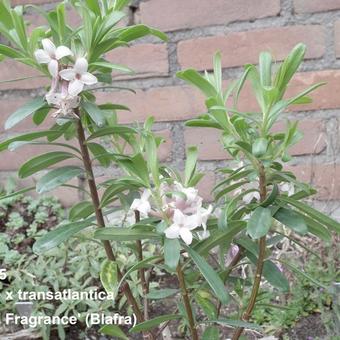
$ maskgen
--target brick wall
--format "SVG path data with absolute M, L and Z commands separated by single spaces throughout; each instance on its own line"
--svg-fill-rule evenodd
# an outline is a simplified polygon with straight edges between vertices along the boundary
M 183 169 L 185 147 L 192 144 L 199 144 L 200 167 L 208 174 L 200 185 L 205 198 L 210 199 L 209 191 L 216 179 L 215 171 L 218 166 L 227 162 L 226 155 L 219 144 L 217 132 L 213 130 L 203 130 L 184 127 L 183 121 L 204 111 L 204 103 L 199 93 L 183 84 L 174 74 L 182 68 L 193 67 L 200 70 L 211 69 L 213 52 L 220 50 L 223 56 L 224 78 L 226 83 L 241 74 L 243 63 L 256 63 L 260 51 L 269 50 L 279 62 L 297 42 L 304 42 L 308 48 L 305 62 L 289 91 L 293 94 L 315 82 L 326 81 L 327 85 L 313 93 L 314 102 L 308 105 L 296 107 L 284 116 L 291 119 L 300 121 L 300 129 L 305 133 L 305 139 L 293 148 L 291 153 L 298 157 L 288 166 L 295 170 L 300 178 L 316 185 L 319 189 L 318 199 L 320 204 L 335 209 L 340 198 L 340 170 L 338 152 L 339 144 L 340 76 L 340 0 L 158 0 L 132 1 L 128 22 L 149 24 L 167 32 L 170 41 L 164 44 L 149 37 L 128 48 L 123 48 L 109 54 L 108 58 L 116 63 L 123 63 L 137 71 L 132 77 L 113 75 L 116 84 L 136 89 L 136 94 L 118 91 L 98 93 L 99 101 L 104 102 L 108 100 L 128 105 L 132 112 L 119 112 L 120 122 L 127 123 L 144 120 L 148 115 L 154 115 L 157 121 L 156 129 L 168 139 L 161 152 L 162 159 Z M 39 93 L 46 82 L 43 78 L 0 85 L 0 122 L 2 127 L 6 117 L 30 97 Z M 28 147 L 17 152 L 0 154 L 2 178 L 15 171 L 19 163 L 38 152 Z M 24 66 L 7 61 L 0 64 L 1 79 L 35 74 Z M 256 105 L 247 87 L 241 97 L 242 109 L 255 109 Z M 33 125 L 28 120 L 14 128 L 11 134 L 32 129 Z M 102 169 L 98 167 L 95 174 L 105 177 L 115 173 L 116 169 Z M 44 22 L 32 13 L 27 13 L 27 19 L 35 24 Z M 52 0 L 30 0 L 46 7 L 54 6 Z M 69 203 L 76 198 L 59 189 L 59 194 Z M 68 18 L 73 25 L 80 21 L 71 11 Z M 10 135 L 0 127 L 1 138 Z M 21 4 L 27 1 L 16 0 L 12 3 Z

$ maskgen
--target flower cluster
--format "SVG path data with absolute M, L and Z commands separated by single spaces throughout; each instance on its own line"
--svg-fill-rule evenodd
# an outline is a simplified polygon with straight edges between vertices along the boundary
M 48 39 L 43 39 L 42 42 L 43 49 L 38 49 L 35 53 L 35 57 L 38 63 L 43 64 L 47 64 L 49 72 L 52 77 L 52 82 L 50 90 L 45 97 L 47 102 L 57 108 L 56 116 L 60 115 L 67 116 L 72 115 L 74 109 L 79 106 L 79 95 L 85 85 L 93 85 L 97 83 L 97 79 L 95 76 L 88 72 L 88 61 L 83 57 L 77 58 L 73 67 L 69 67 L 66 65 L 60 63 L 60 60 L 65 57 L 73 57 L 73 53 L 68 47 L 64 46 L 56 47 L 52 41 Z
M 175 182 L 171 184 L 163 183 L 160 187 L 160 193 L 161 207 L 154 208 L 151 202 L 152 198 L 152 193 L 149 189 L 145 189 L 140 198 L 134 200 L 130 209 L 139 211 L 143 217 L 152 216 L 160 217 L 164 216 L 170 223 L 169 227 L 164 231 L 167 238 L 172 239 L 180 238 L 188 245 L 192 244 L 193 236 L 193 230 L 201 226 L 203 227 L 203 232 L 197 233 L 201 238 L 205 238 L 209 236 L 209 232 L 207 230 L 207 220 L 212 211 L 212 206 L 210 205 L 207 209 L 202 206 L 203 199 L 198 195 L 198 190 L 192 187 L 184 187 L 180 182 Z

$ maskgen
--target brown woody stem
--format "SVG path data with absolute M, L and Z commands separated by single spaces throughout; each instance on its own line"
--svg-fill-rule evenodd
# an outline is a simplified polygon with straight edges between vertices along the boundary
M 99 228 L 104 228 L 105 226 L 104 216 L 100 207 L 100 203 L 97 189 L 92 167 L 92 165 L 86 141 L 84 129 L 82 124 L 79 110 L 76 110 L 75 112 L 79 118 L 77 121 L 77 134 L 81 152 L 82 156 L 83 164 L 86 171 L 87 176 L 87 180 L 91 195 L 92 202 L 94 206 L 97 223 Z M 128 283 L 126 281 L 123 286 L 123 291 L 137 318 L 138 322 L 144 322 L 144 317 L 135 298 L 134 297 Z M 109 241 L 107 240 L 102 241 L 104 246 L 107 257 L 110 261 L 115 261 L 116 259 Z M 117 264 L 117 275 L 119 282 L 123 276 Z
M 260 285 L 261 281 L 263 268 L 264 264 L 266 247 L 266 236 L 262 236 L 259 241 L 259 253 L 257 262 L 256 267 L 255 277 L 249 301 L 246 309 L 243 315 L 242 319 L 245 321 L 249 321 L 255 305 Z M 261 163 L 259 174 L 259 181 L 260 201 L 263 202 L 266 198 L 267 193 L 266 188 L 266 180 L 265 171 L 263 166 Z M 235 330 L 232 340 L 238 340 L 242 333 L 243 333 L 244 327 L 240 327 Z
M 143 295 L 144 299 L 143 298 L 144 304 L 144 319 L 148 321 L 149 315 L 148 316 L 149 303 L 147 297 L 146 297 L 149 292 L 149 287 L 148 283 L 146 279 L 145 270 L 145 268 L 141 268 L 140 270 L 139 268 L 139 275 L 141 282 L 143 291 Z M 138 260 L 141 261 L 143 260 L 143 255 L 142 242 L 139 240 L 137 240 L 136 243 L 138 256 Z M 140 215 L 139 211 L 135 210 L 135 219 L 136 223 L 140 222 Z
M 181 289 L 181 293 L 182 297 L 185 307 L 188 319 L 190 331 L 192 336 L 192 340 L 198 340 L 198 336 L 194 318 L 188 293 L 186 286 L 185 281 L 184 275 L 181 266 L 180 262 L 176 268 L 179 284 Z

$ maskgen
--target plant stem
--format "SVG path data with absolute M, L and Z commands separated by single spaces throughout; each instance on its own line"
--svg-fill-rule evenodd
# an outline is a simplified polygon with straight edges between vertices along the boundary
M 144 319 L 148 321 L 149 315 L 149 302 L 146 296 L 149 292 L 149 287 L 148 283 L 146 279 L 145 270 L 145 268 L 140 268 L 139 271 L 139 275 L 141 282 L 143 291 L 143 295 L 144 299 L 143 298 L 144 304 Z M 138 260 L 141 261 L 143 260 L 143 255 L 142 242 L 139 240 L 137 240 L 136 243 L 138 256 Z M 135 220 L 137 224 L 140 220 L 140 213 L 136 209 L 135 214 Z
M 79 109 L 74 112 L 80 117 L 77 121 L 77 129 L 78 139 L 82 156 L 84 167 L 86 171 L 87 176 L 87 180 L 89 187 L 91 195 L 92 202 L 94 206 L 97 223 L 98 227 L 101 228 L 105 227 L 105 223 L 103 214 L 100 205 L 99 197 L 94 176 L 90 157 L 88 149 L 86 144 L 86 140 L 83 126 L 82 126 Z M 142 313 L 136 300 L 133 295 L 128 283 L 124 282 L 123 291 L 137 318 L 138 322 L 143 322 L 144 318 Z M 103 243 L 104 247 L 107 257 L 110 261 L 115 261 L 116 259 L 109 241 L 104 239 Z M 117 274 L 118 280 L 121 280 L 123 276 L 117 264 Z
M 246 309 L 243 315 L 242 319 L 245 321 L 249 321 L 250 318 L 255 305 L 259 289 L 261 281 L 263 268 L 264 264 L 266 247 L 266 235 L 261 237 L 259 241 L 259 253 L 257 262 L 256 267 L 255 277 L 249 301 Z M 260 201 L 263 202 L 266 198 L 267 193 L 266 188 L 266 180 L 265 171 L 263 166 L 261 163 L 259 173 L 259 181 Z M 244 327 L 240 327 L 235 330 L 232 340 L 238 340 L 242 333 L 243 333 Z
M 192 338 L 192 340 L 198 340 L 198 336 L 194 318 L 188 293 L 186 286 L 183 272 L 180 263 L 179 263 L 176 269 L 179 283 L 181 289 L 181 293 L 185 307 L 188 318 L 189 326 L 191 332 Z

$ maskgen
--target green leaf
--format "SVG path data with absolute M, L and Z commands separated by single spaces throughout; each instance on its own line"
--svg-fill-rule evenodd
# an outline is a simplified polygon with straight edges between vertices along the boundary
M 81 107 L 88 113 L 91 118 L 99 128 L 105 125 L 105 116 L 101 110 L 98 106 L 92 103 L 87 101 L 83 101 L 82 103 L 81 101 Z
M 150 299 L 163 299 L 173 295 L 177 293 L 178 291 L 177 289 L 165 288 L 167 289 L 162 289 L 160 290 L 156 289 L 152 290 L 147 294 L 147 298 Z
M 294 272 L 304 277 L 315 284 L 316 285 L 322 288 L 327 289 L 328 289 L 328 287 L 315 279 L 313 277 L 306 273 L 300 270 L 300 269 L 293 265 L 283 260 L 280 260 L 280 262 L 284 264 L 284 265 L 288 267 Z
M 44 253 L 55 247 L 56 247 L 77 233 L 86 228 L 94 224 L 93 219 L 88 219 L 82 221 L 63 224 L 60 225 L 55 229 L 49 232 L 41 237 L 34 243 L 33 248 L 33 252 L 39 255 Z
M 328 227 L 330 229 L 338 233 L 340 233 L 340 223 L 311 207 L 303 203 L 289 197 L 280 196 L 279 200 L 289 204 L 293 206 L 297 209 L 301 211 L 311 218 L 315 219 L 317 221 L 323 225 Z
M 118 277 L 117 270 L 117 264 L 114 262 L 110 260 L 105 260 L 102 265 L 100 273 L 100 279 L 103 286 L 106 292 L 109 294 L 109 293 L 116 294 L 117 292 Z
M 210 250 L 219 245 L 224 244 L 228 244 L 246 225 L 246 221 L 231 221 L 228 225 L 226 230 L 220 230 L 212 231 L 208 238 L 199 242 L 193 247 L 196 252 L 202 255 L 206 255 Z
M 164 241 L 164 261 L 167 266 L 173 270 L 175 270 L 179 262 L 180 256 L 180 252 L 181 248 L 180 243 L 178 239 L 171 239 L 165 238 Z
M 52 165 L 53 165 L 67 159 L 76 157 L 71 153 L 59 151 L 54 151 L 56 152 L 51 152 L 37 156 L 24 163 L 19 169 L 18 174 L 20 178 L 25 178 L 37 172 L 45 169 Z
M 116 337 L 125 340 L 129 340 L 128 338 L 123 332 L 120 328 L 120 327 L 116 325 L 112 325 L 108 324 L 109 325 L 105 325 L 99 329 L 99 333 L 100 332 L 106 335 Z
M 190 247 L 185 247 L 193 261 L 196 265 L 207 282 L 214 292 L 216 296 L 223 304 L 227 304 L 229 300 L 229 296 L 223 283 L 221 279 L 213 268 L 209 265 L 205 259 Z
M 303 235 L 307 233 L 308 232 L 308 228 L 305 221 L 302 216 L 297 213 L 293 210 L 286 208 L 282 207 L 277 211 L 273 217 L 280 222 L 298 233 Z
M 88 147 L 95 158 L 96 159 L 97 159 L 102 166 L 107 167 L 111 164 L 112 157 L 110 153 L 107 152 L 106 148 L 105 148 L 101 145 L 97 143 L 87 143 Z
M 255 140 L 252 146 L 252 154 L 257 157 L 261 157 L 262 156 L 266 153 L 268 146 L 268 140 L 264 138 L 259 138 Z
M 219 329 L 217 327 L 211 326 L 206 328 L 202 336 L 202 340 L 219 340 Z
M 4 196 L 0 196 L 0 203 L 2 199 L 3 200 L 14 197 L 15 196 L 20 195 L 33 190 L 36 188 L 34 187 L 27 187 L 29 188 L 25 188 L 18 191 L 3 195 Z
M 88 137 L 88 141 L 101 137 L 111 135 L 122 135 L 127 134 L 136 133 L 136 130 L 130 127 L 117 125 L 118 126 L 115 126 L 105 127 L 98 130 Z
M 114 64 L 107 62 L 94 62 L 89 65 L 90 66 L 96 66 L 113 70 L 123 72 L 130 74 L 133 74 L 134 72 L 133 70 L 128 67 L 122 65 Z
M 96 231 L 94 237 L 101 240 L 127 241 L 133 241 L 147 239 L 160 239 L 160 234 L 151 231 L 139 229 L 126 228 L 110 227 L 106 228 L 102 228 Z
M 188 69 L 188 70 L 177 72 L 177 77 L 191 84 L 192 84 L 202 91 L 207 97 L 214 97 L 218 94 L 217 93 L 214 87 L 210 84 L 208 80 L 207 80 L 196 71 L 196 70 L 192 69 Z
M 260 55 L 259 60 L 259 68 L 260 80 L 263 87 L 268 87 L 272 85 L 271 82 L 272 82 L 271 75 L 272 58 L 270 53 L 266 52 L 262 52 Z
M 9 117 L 8 118 L 5 123 L 5 128 L 6 130 L 11 128 L 20 122 L 24 119 L 38 110 L 43 107 L 46 103 L 44 97 L 38 97 L 33 100 L 27 103 L 16 111 Z
M 42 193 L 50 191 L 64 184 L 73 178 L 82 174 L 83 173 L 83 169 L 79 167 L 73 166 L 66 166 L 60 168 L 51 170 L 45 175 L 38 180 L 36 187 L 37 193 Z
M 239 327 L 245 328 L 248 329 L 252 329 L 261 331 L 262 329 L 261 327 L 255 324 L 246 322 L 240 320 L 228 319 L 219 319 L 215 320 L 204 321 L 201 323 L 216 323 L 224 326 Z
M 1 54 L 7 57 L 15 59 L 21 58 L 23 57 L 22 53 L 8 46 L 1 44 L 0 45 L 0 54 Z
M 129 330 L 129 332 L 134 333 L 143 332 L 141 331 L 149 330 L 167 321 L 183 318 L 182 317 L 181 315 L 171 314 L 166 315 L 160 316 L 155 318 L 138 324 L 134 327 Z
M 257 239 L 267 234 L 272 224 L 272 220 L 271 211 L 269 208 L 264 208 L 260 206 L 255 209 L 252 213 L 250 218 L 247 224 L 247 232 L 253 239 Z
M 94 211 L 93 203 L 89 201 L 83 201 L 77 203 L 70 209 L 69 214 L 69 218 L 71 221 L 75 221 L 81 219 L 86 218 L 95 212 Z
M 185 167 L 185 184 L 187 187 L 192 177 L 195 173 L 198 154 L 198 152 L 197 147 L 193 146 L 192 146 L 187 149 Z
M 121 285 L 124 281 L 128 275 L 129 275 L 133 272 L 141 268 L 144 268 L 148 266 L 150 262 L 152 262 L 156 260 L 160 260 L 161 258 L 162 257 L 155 255 L 157 256 L 152 256 L 141 261 L 140 261 L 128 269 L 124 275 L 121 279 L 118 285 L 117 289 L 119 289 Z

